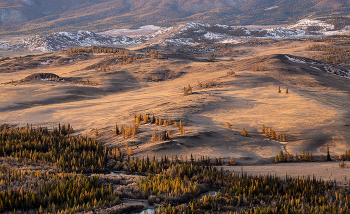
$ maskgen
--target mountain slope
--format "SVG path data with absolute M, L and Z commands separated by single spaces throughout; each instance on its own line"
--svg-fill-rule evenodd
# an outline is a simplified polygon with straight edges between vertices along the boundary
M 54 0 L 5 0 L 0 3 L 0 35 L 45 33 L 61 31 L 89 30 L 94 32 L 123 27 L 137 27 L 151 24 L 163 26 L 170 26 L 180 22 L 198 22 L 214 24 L 240 25 L 244 24 L 282 24 L 294 22 L 311 14 L 324 15 L 338 14 L 349 15 L 350 4 L 350 0 L 312 0 L 308 1 L 298 0 L 224 0 L 211 1 L 207 0 L 202 1 L 196 0 L 136 0 L 64 0 L 60 1 Z

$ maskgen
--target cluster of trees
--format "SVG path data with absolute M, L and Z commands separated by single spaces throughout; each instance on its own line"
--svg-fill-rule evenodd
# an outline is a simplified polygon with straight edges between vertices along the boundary
M 137 135 L 139 128 L 139 127 L 141 123 L 145 124 L 149 123 L 154 124 L 160 126 L 169 126 L 173 125 L 177 127 L 179 128 L 179 131 L 181 135 L 185 135 L 185 131 L 181 121 L 180 119 L 179 124 L 176 122 L 173 124 L 171 118 L 166 119 L 158 118 L 157 118 L 153 115 L 151 118 L 149 115 L 145 114 L 135 114 L 134 116 L 135 122 L 130 127 L 122 125 L 121 125 L 120 129 L 116 123 L 115 134 L 116 135 L 123 135 L 125 139 L 126 138 L 133 137 Z M 158 134 L 155 129 L 154 132 L 152 136 L 152 141 L 157 141 L 166 140 L 170 139 L 171 134 L 171 130 L 164 131 L 160 131 Z
M 157 134 L 157 132 L 154 128 L 154 132 L 153 132 L 151 140 L 154 141 L 165 141 L 170 139 L 171 134 L 171 130 L 163 131 L 159 131 Z
M 260 45 L 261 43 L 261 41 L 256 38 L 253 39 L 248 42 L 251 44 L 255 44 Z M 266 30 L 265 33 L 262 35 L 265 35 L 266 34 Z
M 171 72 L 168 73 L 170 74 L 166 74 L 165 72 L 164 76 L 164 80 L 171 79 L 173 78 L 171 77 L 173 77 Z M 159 80 L 158 76 L 152 76 L 152 81 L 154 82 L 158 82 Z
M 142 121 L 145 124 L 149 123 L 158 125 L 159 126 L 165 126 L 172 125 L 172 121 L 171 118 L 165 119 L 160 118 L 156 118 L 154 115 L 151 117 L 146 114 L 136 114 L 134 115 L 135 123 L 139 126 Z M 174 125 L 176 126 L 177 123 L 175 121 Z M 180 119 L 180 124 L 182 124 L 181 120 Z
M 213 160 L 213 164 L 216 166 L 220 166 L 228 164 L 232 166 L 235 165 L 235 162 L 233 158 L 231 157 L 229 162 L 227 163 L 225 163 L 224 158 L 218 158 L 215 156 Z
M 183 91 L 184 95 L 192 94 L 192 89 L 189 83 L 188 87 L 184 87 Z
M 209 88 L 215 86 L 215 84 L 213 80 L 210 80 L 207 82 L 202 83 L 198 81 L 198 87 L 201 88 Z
M 71 173 L 57 173 L 59 174 L 43 173 L 36 171 L 34 176 L 44 179 L 41 183 L 33 187 L 0 191 L 0 212 L 14 211 L 19 210 L 26 211 L 32 209 L 37 209 L 41 213 L 53 212 L 54 213 L 63 211 L 64 213 L 69 212 L 69 213 L 87 210 L 101 206 L 108 206 L 116 204 L 120 202 L 119 197 L 114 194 L 111 184 L 109 187 L 104 187 L 99 181 L 99 177 L 96 176 L 89 178 L 84 175 L 79 175 Z M 18 177 L 14 171 L 8 170 L 0 178 L 6 182 L 10 182 L 13 176 Z
M 193 199 L 187 204 L 162 206 L 154 213 L 217 213 L 252 213 L 256 214 L 263 213 L 341 213 L 346 213 L 350 212 L 350 202 L 348 194 L 344 187 L 336 187 L 336 182 L 327 182 L 319 180 L 314 177 L 300 177 L 295 178 L 287 176 L 282 178 L 271 175 L 259 176 L 261 175 L 248 175 L 245 173 L 231 173 L 228 171 L 218 170 L 214 167 L 206 166 L 195 166 L 191 168 L 191 173 L 186 173 L 186 178 L 193 183 L 195 182 L 222 187 L 215 196 L 209 195 L 204 196 L 200 199 Z M 167 170 L 166 173 L 174 179 L 178 177 L 183 178 L 182 174 L 186 165 L 178 165 Z
M 173 169 L 177 172 L 179 172 L 174 169 L 180 165 L 183 167 L 180 172 L 182 180 L 186 176 L 193 176 L 192 171 L 193 169 L 200 170 L 200 168 L 205 166 L 210 167 L 216 163 L 210 160 L 209 157 L 202 156 L 197 159 L 192 155 L 188 158 L 187 156 L 183 157 L 183 156 L 178 157 L 177 155 L 169 157 L 167 156 L 163 156 L 159 159 L 155 158 L 153 154 L 151 158 L 148 156 L 145 157 L 143 156 L 140 158 L 136 156 L 125 156 L 123 152 L 119 149 L 115 149 L 111 154 L 110 152 L 109 158 L 117 160 L 117 164 L 116 169 L 119 170 L 124 170 L 130 172 L 136 172 L 143 173 L 156 174 L 160 173 L 169 169 Z M 171 175 L 175 172 L 171 171 Z M 232 164 L 235 161 L 232 159 Z
M 276 155 L 275 159 L 275 163 L 284 162 L 290 162 L 294 160 L 296 162 L 303 161 L 307 162 L 311 162 L 315 161 L 311 151 L 305 153 L 304 149 L 302 149 L 302 155 L 300 156 L 298 156 L 297 152 L 296 152 L 294 157 L 287 152 L 288 153 L 284 154 L 283 151 L 280 151 L 278 155 Z
M 118 135 L 122 135 L 124 138 L 125 139 L 132 137 L 134 137 L 138 134 L 139 128 L 139 124 L 137 123 L 133 123 L 133 124 L 129 126 L 125 125 L 121 125 L 120 130 L 118 128 L 116 124 L 116 129 L 115 133 Z
M 305 152 L 303 148 L 302 151 L 302 155 L 300 156 L 299 157 L 297 153 L 295 153 L 295 161 L 306 161 L 313 162 L 314 160 L 314 158 L 311 151 L 310 151 L 306 153 Z
M 338 64 L 341 63 L 348 63 L 350 58 L 350 47 L 346 46 L 341 46 L 343 47 L 337 46 L 332 46 L 321 44 L 314 44 L 309 46 L 305 49 L 308 51 L 322 51 L 326 52 L 322 55 L 317 55 L 313 57 L 314 59 L 328 63 Z
M 285 93 L 286 92 L 287 95 L 289 92 L 287 86 L 286 89 Z M 278 93 L 281 93 L 281 90 L 279 85 Z
M 56 163 L 59 168 L 68 171 L 77 171 L 90 172 L 96 169 L 100 171 L 106 171 L 105 167 L 107 159 L 107 147 L 103 148 L 101 142 L 97 142 L 94 138 L 85 137 L 81 136 L 77 137 L 70 137 L 66 135 L 70 133 L 74 130 L 68 125 L 59 125 L 59 129 L 55 128 L 51 131 L 46 128 L 39 127 L 33 130 L 30 126 L 20 129 L 5 129 L 0 132 L 0 156 L 17 158 L 26 161 L 38 161 L 38 160 Z
M 179 127 L 180 135 L 185 135 L 185 131 L 183 125 L 182 126 L 182 122 L 180 119 L 180 122 L 178 126 Z M 173 124 L 176 126 L 177 126 L 177 124 Z
M 70 54 L 77 53 L 111 53 L 115 53 L 120 52 L 125 50 L 123 49 L 119 49 L 107 47 L 97 46 L 92 46 L 90 47 L 85 47 L 69 48 L 69 49 L 65 51 Z
M 349 197 L 344 187 L 337 187 L 335 182 L 327 182 L 308 177 L 293 178 L 289 177 L 281 178 L 270 175 L 264 176 L 246 174 L 219 170 L 212 165 L 225 165 L 223 158 L 214 158 L 212 162 L 208 157 L 201 156 L 197 159 L 193 157 L 163 156 L 159 159 L 152 157 L 134 157 L 131 147 L 127 146 L 125 151 L 119 148 L 103 148 L 101 143 L 92 138 L 82 137 L 69 137 L 66 132 L 62 132 L 62 127 L 69 127 L 64 125 L 51 131 L 44 128 L 33 129 L 28 126 L 22 129 L 10 129 L 4 126 L 0 126 L 0 155 L 9 156 L 26 161 L 35 161 L 40 160 L 55 163 L 63 170 L 88 172 L 105 170 L 107 160 L 114 160 L 117 164 L 114 169 L 132 172 L 149 173 L 150 176 L 138 179 L 139 191 L 146 197 L 153 195 L 159 196 L 163 200 L 168 197 L 183 198 L 191 201 L 186 205 L 177 205 L 173 203 L 165 207 L 160 207 L 157 213 L 180 213 L 233 212 L 238 210 L 243 213 L 348 213 L 350 204 Z M 105 187 L 98 181 L 98 177 L 88 178 L 84 176 L 71 173 L 61 173 L 57 174 L 36 172 L 32 174 L 16 171 L 1 170 L 0 175 L 0 186 L 8 188 L 8 183 L 15 180 L 24 181 L 30 176 L 41 178 L 37 185 L 21 189 L 4 190 L 0 189 L 0 212 L 35 209 L 41 212 L 76 212 L 102 206 L 109 206 L 119 203 L 119 197 L 114 194 L 111 186 Z M 205 196 L 200 200 L 195 198 L 200 193 L 198 184 L 203 184 L 221 188 L 216 196 Z M 135 116 L 135 124 L 146 123 L 156 121 L 155 117 L 140 114 Z M 282 152 L 277 157 L 279 161 L 287 161 L 293 157 Z M 302 152 L 302 157 L 306 160 L 312 157 L 311 153 Z M 164 120 L 157 119 L 157 125 L 164 125 Z M 232 157 L 229 165 L 235 165 Z M 182 121 L 178 127 L 182 127 Z M 119 130 L 116 124 L 116 132 Z M 344 153 L 349 155 L 350 151 Z
M 271 127 L 267 128 L 266 129 L 264 125 L 262 127 L 262 133 L 264 133 L 265 137 L 270 138 L 274 140 L 277 140 L 281 142 L 287 142 L 287 140 L 285 134 L 280 134 L 275 132 Z
M 255 65 L 252 69 L 252 71 L 262 71 L 265 69 L 263 67 L 259 65 Z
M 350 148 L 349 150 L 345 150 L 344 159 L 349 161 L 350 159 Z
M 183 196 L 184 194 L 188 194 L 196 196 L 200 193 L 200 191 L 196 182 L 193 183 L 186 178 L 182 179 L 179 177 L 174 178 L 164 173 L 161 173 L 157 175 L 150 175 L 144 178 L 139 177 L 138 182 L 139 188 L 142 192 L 144 197 L 146 198 L 150 195 L 156 195 L 165 194 L 168 196 Z
M 7 130 L 9 129 L 9 126 L 6 124 L 1 125 L 0 123 L 0 131 Z
M 228 77 L 230 75 L 235 75 L 235 72 L 232 70 L 228 71 L 227 73 Z
M 111 70 L 110 66 L 96 66 L 95 68 L 96 72 L 98 70 L 102 70 L 104 72 L 110 71 Z
M 284 162 L 289 162 L 293 159 L 291 159 L 291 155 L 287 152 L 286 154 L 283 154 L 283 151 L 280 151 L 278 155 L 276 155 L 275 159 L 275 163 Z
M 160 53 L 152 49 L 153 50 L 151 50 L 147 53 L 146 51 L 144 54 L 145 58 L 157 58 L 162 59 L 163 57 Z
M 249 135 L 248 130 L 247 132 L 247 128 L 246 130 L 243 126 L 242 129 L 241 135 L 245 136 L 246 137 L 250 136 Z

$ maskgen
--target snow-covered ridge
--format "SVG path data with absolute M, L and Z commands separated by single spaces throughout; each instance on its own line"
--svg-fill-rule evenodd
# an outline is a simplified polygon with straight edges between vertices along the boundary
M 310 19 L 306 18 L 299 21 L 294 25 L 287 27 L 287 29 L 292 29 L 305 30 L 309 27 L 317 27 L 321 28 L 318 30 L 327 31 L 332 30 L 334 29 L 334 25 L 326 23 L 325 21 L 318 20 L 314 19 Z
M 88 31 L 68 32 L 60 32 L 44 35 L 38 35 L 14 41 L 9 41 L 0 43 L 0 48 L 8 50 L 21 51 L 25 50 L 30 51 L 48 52 L 57 51 L 74 47 L 90 46 L 94 45 L 98 46 L 121 45 L 139 44 L 147 42 L 153 39 L 153 44 L 171 44 L 178 45 L 185 44 L 187 45 L 198 44 L 209 41 L 215 43 L 238 43 L 249 40 L 253 38 L 272 38 L 276 39 L 285 38 L 301 38 L 314 37 L 328 35 L 340 34 L 350 30 L 350 26 L 346 26 L 341 30 L 334 30 L 334 26 L 323 21 L 314 19 L 303 19 L 293 25 L 274 28 L 265 28 L 262 26 L 254 29 L 242 27 L 222 25 L 217 24 L 213 25 L 193 22 L 172 27 L 145 26 L 135 30 L 121 29 L 116 29 L 99 33 L 93 33 Z M 124 35 L 120 35 L 121 31 L 128 35 L 133 35 L 132 38 Z M 115 35 L 113 38 L 111 35 Z
M 100 35 L 87 31 L 79 31 L 75 33 L 65 32 L 60 32 L 44 35 L 38 35 L 15 41 L 11 42 L 4 43 L 0 43 L 0 48 L 11 50 L 24 50 L 44 52 L 48 52 L 57 51 L 70 48 L 71 47 L 79 47 L 97 45 L 102 45 L 100 46 L 109 45 L 124 45 L 131 44 L 135 43 L 135 40 L 125 36 L 112 37 L 104 35 Z
M 336 76 L 345 78 L 350 79 L 350 70 L 349 70 L 342 68 L 339 67 L 335 65 L 330 65 L 326 63 L 321 63 L 314 61 L 310 59 L 303 59 L 293 58 L 287 55 L 284 56 L 290 61 L 296 63 L 300 63 L 309 65 L 312 68 L 320 71 L 324 71 L 328 73 Z

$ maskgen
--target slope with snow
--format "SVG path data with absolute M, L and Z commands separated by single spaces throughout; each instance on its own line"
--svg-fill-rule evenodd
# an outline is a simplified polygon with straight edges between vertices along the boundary
M 324 21 L 319 20 L 303 19 L 293 25 L 285 27 L 248 29 L 244 27 L 232 27 L 225 25 L 214 25 L 199 23 L 189 23 L 167 28 L 163 27 L 149 26 L 142 27 L 136 30 L 116 29 L 96 34 L 88 31 L 79 31 L 75 33 L 64 32 L 60 32 L 44 35 L 38 35 L 14 41 L 9 41 L 0 43 L 0 48 L 8 50 L 20 51 L 24 50 L 29 51 L 47 52 L 58 51 L 63 49 L 67 49 L 71 47 L 77 47 L 97 45 L 103 46 L 116 45 L 122 45 L 141 44 L 151 40 L 150 44 L 162 44 L 185 45 L 201 44 L 205 42 L 216 43 L 237 43 L 254 38 L 272 38 L 276 39 L 285 38 L 297 38 L 316 37 L 324 35 L 340 34 L 350 30 L 346 26 L 341 30 L 334 30 L 334 26 Z M 123 32 L 129 33 L 142 34 L 131 38 L 124 35 L 119 35 Z M 117 35 L 115 38 L 109 35 Z
M 0 48 L 8 50 L 24 50 L 36 52 L 48 52 L 57 51 L 74 47 L 79 47 L 97 45 L 103 46 L 110 45 L 123 45 L 134 44 L 135 40 L 125 36 L 112 37 L 104 35 L 100 35 L 87 31 L 78 31 L 77 33 L 59 32 L 51 34 L 43 35 L 38 35 L 15 41 L 12 42 L 0 43 Z

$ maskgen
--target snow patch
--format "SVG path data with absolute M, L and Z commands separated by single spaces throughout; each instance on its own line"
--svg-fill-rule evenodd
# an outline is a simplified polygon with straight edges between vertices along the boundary
M 219 42 L 224 44 L 227 43 L 234 44 L 238 44 L 242 42 L 237 39 L 232 38 L 228 38 L 223 40 L 222 40 Z
M 204 38 L 209 39 L 219 39 L 225 37 L 225 35 L 217 33 L 210 32 L 206 32 L 208 33 L 204 34 Z
M 305 61 L 294 58 L 288 57 L 290 56 L 285 55 L 286 58 L 290 61 L 298 63 L 307 63 Z
M 279 8 L 279 6 L 274 6 L 270 7 L 265 9 L 266 10 L 271 10 Z

